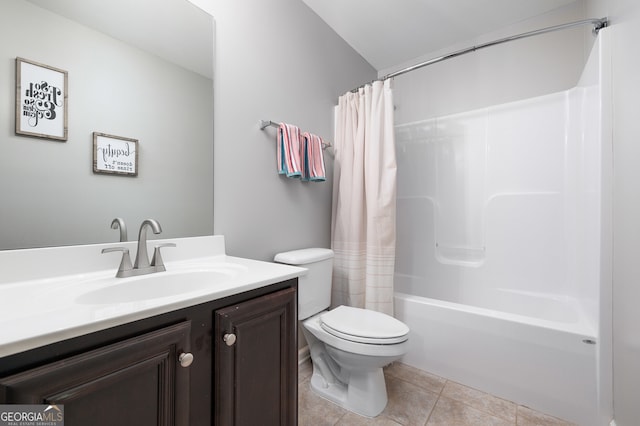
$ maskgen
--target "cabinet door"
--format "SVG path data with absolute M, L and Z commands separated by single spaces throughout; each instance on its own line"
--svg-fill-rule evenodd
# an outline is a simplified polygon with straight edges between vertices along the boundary
M 296 292 L 294 288 L 289 288 L 215 311 L 214 344 L 215 348 L 214 367 L 215 399 L 214 406 L 216 425 L 260 426 L 293 425 L 297 424 L 297 335 Z
M 0 395 L 4 395 L 5 403 L 46 404 L 64 404 L 65 425 L 71 426 L 156 425 L 188 425 L 189 395 L 189 369 L 181 367 L 178 358 L 182 352 L 188 352 L 190 321 L 181 323 L 69 358 L 0 379 Z

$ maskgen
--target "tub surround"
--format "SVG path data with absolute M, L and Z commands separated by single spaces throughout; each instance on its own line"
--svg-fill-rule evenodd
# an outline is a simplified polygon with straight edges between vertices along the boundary
M 411 347 L 403 362 L 533 408 L 588 426 L 608 423 L 611 418 L 611 298 L 610 294 L 611 240 L 610 186 L 611 178 L 611 130 L 608 126 L 610 79 L 610 52 L 607 29 L 600 33 L 577 85 L 570 90 L 396 126 L 399 156 L 398 187 L 398 260 L 396 264 L 396 315 L 412 329 Z
M 162 252 L 167 271 L 153 274 L 153 278 L 197 271 L 211 271 L 221 278 L 207 287 L 198 287 L 163 295 L 153 295 L 153 282 L 149 282 L 150 297 L 131 301 L 105 300 L 102 304 L 91 298 L 91 292 L 108 292 L 107 287 L 117 288 L 150 277 L 115 278 L 120 259 L 118 254 L 101 254 L 102 249 L 122 245 L 134 253 L 136 242 L 0 251 L 0 330 L 0 358 L 53 343 L 184 308 L 256 289 L 297 277 L 307 271 L 302 268 L 229 256 L 225 254 L 224 236 L 201 237 L 149 240 L 149 247 L 173 242 L 177 245 Z M 180 288 L 178 278 L 175 285 Z

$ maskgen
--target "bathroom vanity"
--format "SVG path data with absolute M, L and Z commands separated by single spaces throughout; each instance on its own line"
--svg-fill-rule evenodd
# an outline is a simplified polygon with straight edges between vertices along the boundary
M 185 292 L 166 296 L 162 281 L 104 278 L 105 271 L 80 273 L 82 279 L 76 284 L 77 275 L 65 275 L 67 284 L 60 284 L 58 279 L 33 279 L 23 282 L 22 294 L 37 284 L 49 287 L 47 300 L 64 306 L 37 306 L 50 312 L 20 313 L 6 301 L 18 287 L 11 283 L 0 283 L 0 331 L 0 403 L 64 403 L 65 424 L 70 425 L 295 425 L 297 421 L 297 331 L 296 300 L 297 278 L 305 269 L 224 256 L 219 250 L 194 260 L 188 252 L 202 254 L 202 247 L 225 245 L 217 236 L 175 240 L 177 253 L 166 255 L 167 274 L 161 279 L 180 287 L 180 277 L 187 284 Z M 188 284 L 201 274 L 222 271 L 224 267 L 234 269 L 234 273 L 206 288 Z M 138 292 L 138 281 L 158 287 L 161 297 L 143 296 Z M 31 300 L 22 310 L 35 309 L 39 295 L 32 292 L 24 301 Z M 14 330 L 21 320 L 10 317 L 12 313 L 25 323 L 22 334 Z M 131 286 L 133 292 L 117 294 L 123 284 Z M 0 251 L 0 266 L 9 266 L 8 261 Z M 116 259 L 109 257 L 114 267 L 107 272 L 115 275 Z M 108 245 L 89 246 L 92 253 Z

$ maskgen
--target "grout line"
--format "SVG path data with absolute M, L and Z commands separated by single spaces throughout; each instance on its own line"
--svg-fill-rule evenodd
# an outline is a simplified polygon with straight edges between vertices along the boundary
M 424 422 L 424 426 L 427 426 L 435 410 L 439 400 L 440 400 L 440 395 L 438 395 L 438 397 L 435 402 L 433 407 L 429 413 L 425 423 Z
M 502 420 L 512 422 L 510 420 L 490 411 L 471 405 L 467 401 L 448 396 L 447 398 L 451 399 L 451 400 L 461 404 L 474 410 L 494 418 Z M 440 392 L 437 399 L 436 404 L 431 412 L 428 417 L 427 424 L 437 404 L 441 398 L 445 388 L 448 383 L 452 383 L 467 387 L 476 391 L 481 392 L 486 395 L 497 398 L 494 395 L 465 385 L 445 378 L 445 383 Z M 518 409 L 521 405 L 514 403 L 516 406 L 516 413 L 515 417 L 513 421 L 513 425 L 517 426 L 518 420 Z M 505 401 L 513 403 L 513 401 L 509 401 L 502 398 L 498 398 L 503 400 Z
M 442 387 L 439 392 L 435 403 L 429 414 L 425 423 L 424 426 L 427 426 L 435 410 L 445 388 L 447 383 L 449 382 L 449 380 L 445 378 L 445 381 Z
M 334 426 L 338 424 L 347 414 L 349 412 L 346 412 L 341 415 L 343 416 L 340 416 L 334 424 Z

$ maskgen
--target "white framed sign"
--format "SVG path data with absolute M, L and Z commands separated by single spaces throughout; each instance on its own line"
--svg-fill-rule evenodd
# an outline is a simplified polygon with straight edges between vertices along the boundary
M 67 71 L 17 57 L 16 62 L 16 97 L 15 120 L 15 134 L 50 139 L 61 141 L 66 141 L 68 132 L 68 92 L 68 75 Z
M 137 176 L 138 172 L 138 140 L 96 132 L 93 132 L 93 169 L 94 173 L 101 173 L 131 176 Z

